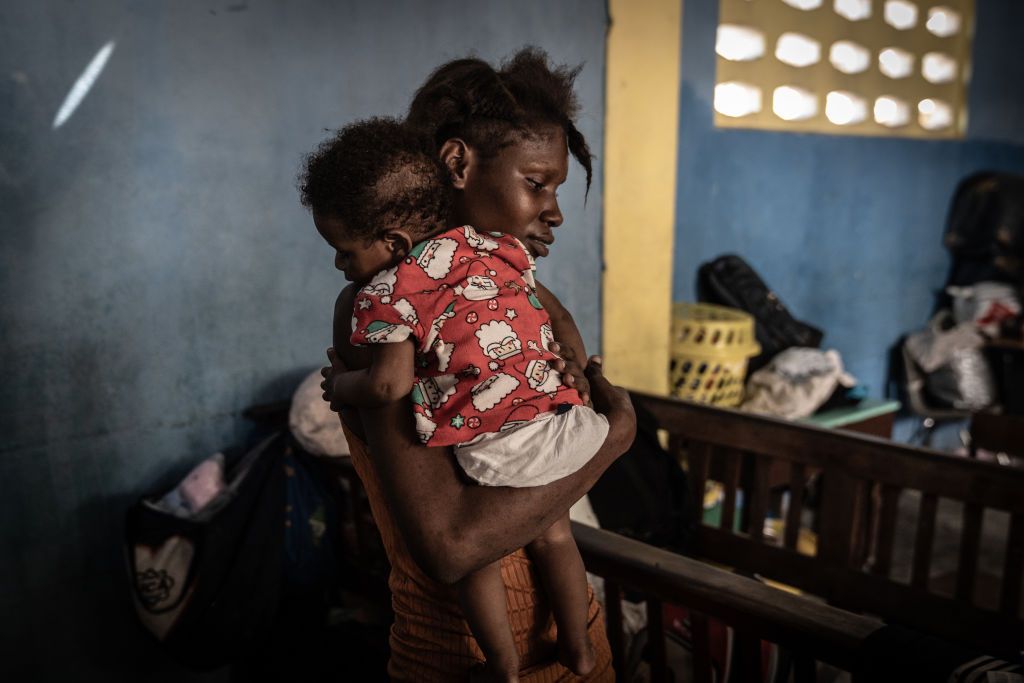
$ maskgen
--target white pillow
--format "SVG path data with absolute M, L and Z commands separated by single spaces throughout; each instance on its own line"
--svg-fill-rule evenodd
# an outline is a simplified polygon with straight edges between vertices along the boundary
M 304 379 L 294 393 L 289 414 L 289 426 L 293 435 L 303 448 L 312 454 L 324 456 L 347 456 L 350 452 L 342 428 L 339 415 L 331 410 L 329 404 L 322 399 L 321 378 L 319 368 Z

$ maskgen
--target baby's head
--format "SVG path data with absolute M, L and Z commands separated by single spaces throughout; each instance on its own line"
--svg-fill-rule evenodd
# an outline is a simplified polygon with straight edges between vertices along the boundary
M 445 172 L 428 141 L 412 128 L 393 119 L 374 118 L 347 125 L 334 137 L 324 142 L 308 157 L 300 182 L 302 204 L 312 211 L 317 230 L 336 251 L 336 266 L 351 282 L 364 283 L 379 271 L 392 266 L 404 257 L 414 243 L 445 228 L 449 210 L 451 190 Z

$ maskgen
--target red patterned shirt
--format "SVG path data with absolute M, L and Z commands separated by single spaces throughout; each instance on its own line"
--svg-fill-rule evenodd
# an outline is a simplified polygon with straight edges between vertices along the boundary
M 558 357 L 547 349 L 553 338 L 550 319 L 535 295 L 534 261 L 518 239 L 498 233 L 480 234 L 468 225 L 446 231 L 416 245 L 404 261 L 376 275 L 355 297 L 351 341 L 355 345 L 401 342 L 412 336 L 416 344 L 415 383 L 412 392 L 417 432 L 422 443 L 439 446 L 468 442 L 480 434 L 501 432 L 553 411 L 561 404 L 580 405 L 578 392 L 562 385 L 561 375 L 550 364 Z

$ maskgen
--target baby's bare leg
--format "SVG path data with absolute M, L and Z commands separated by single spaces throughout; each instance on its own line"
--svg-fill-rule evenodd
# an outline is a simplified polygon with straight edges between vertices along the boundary
M 518 682 L 519 660 L 508 617 L 506 591 L 500 569 L 500 560 L 485 566 L 463 578 L 456 586 L 461 607 L 468 623 L 486 659 L 483 670 L 474 674 L 474 680 Z
M 578 675 L 587 675 L 596 664 L 596 656 L 588 635 L 588 591 L 584 565 L 572 535 L 569 517 L 567 513 L 552 525 L 544 534 L 533 541 L 527 548 L 540 576 L 551 604 L 557 627 L 560 662 Z

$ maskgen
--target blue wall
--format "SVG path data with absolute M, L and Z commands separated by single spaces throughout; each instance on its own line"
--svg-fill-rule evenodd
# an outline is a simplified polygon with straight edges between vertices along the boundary
M 712 107 L 718 0 L 687 0 L 684 4 L 674 290 L 675 299 L 694 300 L 694 279 L 699 264 L 729 251 L 747 258 L 795 315 L 826 330 L 825 346 L 838 348 L 850 370 L 878 396 L 883 390 L 888 348 L 902 333 L 924 325 L 933 307 L 934 293 L 944 282 L 949 261 L 940 241 L 952 191 L 961 178 L 981 168 L 1024 172 L 1024 44 L 1017 35 L 1024 24 L 1024 4 L 1016 0 L 978 0 L 969 106 L 969 130 L 965 141 L 950 142 L 795 134 L 714 128 Z
M 599 158 L 602 144 L 605 6 L 588 1 L 458 2 L 165 2 L 41 0 L 0 6 L 0 54 L 5 67 L 0 86 L 0 356 L 4 370 L 0 415 L 0 672 L 31 667 L 33 680 L 180 680 L 183 675 L 148 643 L 133 622 L 120 556 L 123 511 L 132 499 L 218 449 L 241 442 L 249 433 L 239 414 L 249 404 L 286 398 L 302 373 L 323 362 L 334 297 L 343 283 L 296 195 L 295 178 L 302 158 L 332 128 L 360 116 L 403 113 L 415 87 L 441 62 L 473 51 L 492 60 L 530 42 L 545 47 L 558 62 L 587 62 L 578 84 L 585 112 L 581 127 Z M 562 196 L 567 222 L 559 237 L 563 246 L 541 268 L 542 277 L 576 315 L 589 346 L 596 348 L 599 326 L 601 177 L 584 208 L 582 173 L 574 167 Z M 72 118 L 56 131 L 50 126 L 65 95 L 97 50 L 112 39 L 117 46 L 104 72 Z

